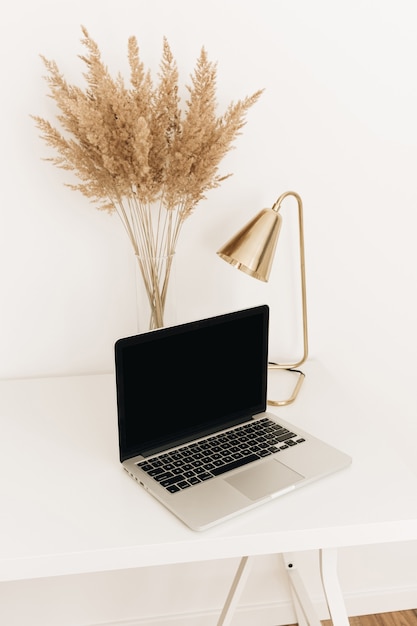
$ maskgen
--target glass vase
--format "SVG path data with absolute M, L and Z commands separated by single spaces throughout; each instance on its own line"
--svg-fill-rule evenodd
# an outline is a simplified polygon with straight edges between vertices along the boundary
M 175 254 L 164 256 L 145 256 L 137 254 L 137 301 L 138 329 L 140 333 L 175 324 L 174 288 L 173 284 L 175 276 Z

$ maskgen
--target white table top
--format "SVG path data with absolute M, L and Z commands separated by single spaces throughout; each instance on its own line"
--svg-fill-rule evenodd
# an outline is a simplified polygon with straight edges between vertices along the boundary
M 355 401 L 319 362 L 309 361 L 304 368 L 308 376 L 294 405 L 272 411 L 353 456 L 351 467 L 202 533 L 192 532 L 127 476 L 118 461 L 117 420 L 114 375 L 99 375 L 0 381 L 0 503 L 0 580 L 12 580 L 241 556 L 397 541 L 417 540 L 417 455 L 414 450 L 417 432 L 417 420 L 401 420 L 398 415 L 387 415 L 381 400 Z

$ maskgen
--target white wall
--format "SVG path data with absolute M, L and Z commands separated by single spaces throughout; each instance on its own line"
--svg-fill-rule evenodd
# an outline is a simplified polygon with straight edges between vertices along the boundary
M 177 322 L 265 301 L 271 305 L 273 325 L 271 351 L 277 359 L 296 348 L 293 314 L 293 289 L 285 276 L 296 277 L 291 250 L 294 232 L 291 203 L 282 212 L 287 222 L 269 286 L 259 285 L 220 261 L 214 251 L 259 209 L 271 205 L 282 192 L 293 188 L 304 199 L 311 354 L 333 367 L 337 376 L 348 376 L 374 409 L 401 411 L 411 420 L 417 416 L 414 382 L 416 348 L 417 222 L 417 64 L 416 11 L 414 0 L 256 0 L 212 0 L 206 3 L 190 0 L 16 0 L 7 2 L 0 24 L 1 106 L 0 345 L 0 377 L 28 376 L 107 371 L 113 368 L 113 343 L 118 337 L 136 332 L 135 276 L 131 250 L 117 219 L 99 212 L 82 196 L 64 187 L 65 174 L 40 159 L 47 154 L 29 115 L 53 116 L 54 105 L 47 97 L 39 53 L 55 60 L 71 81 L 82 79 L 80 24 L 86 25 L 112 70 L 125 70 L 127 36 L 136 34 L 145 64 L 157 72 L 164 34 L 178 63 L 182 84 L 187 83 L 202 44 L 218 66 L 218 109 L 263 87 L 263 97 L 248 114 L 248 124 L 221 168 L 235 175 L 211 193 L 185 226 L 177 253 L 176 294 Z M 400 582 L 393 572 L 393 554 L 379 550 L 394 587 L 417 589 L 415 574 Z M 359 577 L 355 564 L 363 552 L 347 557 L 346 567 L 358 584 L 372 589 L 372 581 Z M 91 624 L 85 613 L 76 624 Z M 117 619 L 110 614 L 101 621 Z

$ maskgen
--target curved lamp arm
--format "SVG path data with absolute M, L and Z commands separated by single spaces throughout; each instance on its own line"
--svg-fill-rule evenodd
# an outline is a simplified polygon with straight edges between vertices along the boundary
M 300 360 L 293 363 L 280 364 L 276 363 L 268 363 L 269 369 L 284 369 L 294 373 L 298 376 L 296 385 L 290 397 L 286 400 L 280 401 L 268 399 L 268 404 L 274 406 L 284 406 L 293 402 L 296 398 L 300 388 L 304 380 L 305 375 L 302 371 L 295 369 L 306 361 L 308 354 L 308 341 L 307 318 L 306 286 L 305 267 L 304 225 L 303 218 L 303 204 L 301 198 L 296 192 L 289 191 L 282 194 L 273 205 L 272 209 L 278 213 L 285 198 L 292 195 L 297 201 L 298 207 L 299 239 L 300 257 L 301 287 L 303 335 L 303 354 Z
M 271 208 L 278 213 L 281 207 L 282 202 L 286 197 L 291 196 L 295 197 L 297 201 L 298 207 L 299 237 L 300 259 L 301 285 L 303 336 L 303 354 L 301 359 L 294 363 L 280 364 L 272 364 L 274 368 L 285 369 L 295 368 L 304 363 L 308 355 L 308 341 L 307 318 L 306 280 L 305 273 L 305 260 L 304 237 L 303 206 L 301 198 L 296 192 L 289 191 L 282 194 L 277 200 Z

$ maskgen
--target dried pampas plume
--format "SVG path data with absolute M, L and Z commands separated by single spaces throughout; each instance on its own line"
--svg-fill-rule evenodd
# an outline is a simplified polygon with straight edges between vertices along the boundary
M 83 26 L 81 43 L 87 52 L 79 56 L 85 65 L 85 90 L 67 82 L 55 62 L 41 56 L 47 71 L 45 78 L 49 87 L 49 93 L 59 109 L 58 121 L 60 129 L 41 117 L 32 115 L 45 143 L 54 150 L 55 156 L 48 159 L 57 166 L 75 173 L 79 182 L 68 186 L 81 192 L 103 209 L 119 214 L 137 255 L 156 256 L 174 254 L 182 224 L 209 190 L 217 187 L 231 174 L 220 176 L 218 166 L 245 124 L 247 111 L 258 99 L 263 90 L 229 105 L 223 115 L 217 116 L 216 87 L 216 64 L 209 61 L 203 46 L 192 75 L 184 110 L 180 108 L 177 66 L 168 43 L 164 38 L 158 81 L 155 85 L 140 59 L 137 40 L 133 36 L 128 39 L 128 58 L 130 70 L 130 86 L 126 86 L 120 72 L 114 79 L 103 62 L 99 48 Z

